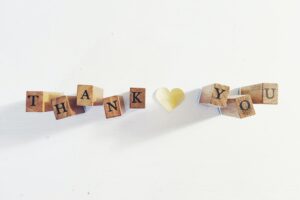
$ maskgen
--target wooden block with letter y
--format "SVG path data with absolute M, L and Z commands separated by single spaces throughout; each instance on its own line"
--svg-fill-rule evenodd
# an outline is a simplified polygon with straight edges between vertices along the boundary
M 125 108 L 123 98 L 122 96 L 112 96 L 110 97 L 104 98 L 103 102 L 106 118 L 110 118 L 120 116 L 125 112 Z
M 86 112 L 85 111 L 83 106 L 77 106 L 76 99 L 78 98 L 75 96 L 61 96 L 52 100 L 52 104 L 55 116 L 57 120 L 61 119 L 75 115 Z
M 228 97 L 227 104 L 227 106 L 225 107 L 220 108 L 222 114 L 225 115 L 239 118 L 243 118 L 255 115 L 255 112 L 251 98 L 249 95 L 235 95 L 237 96 L 232 96 Z
M 139 109 L 141 108 L 145 108 L 145 102 L 146 104 L 145 100 L 146 90 L 145 88 L 130 88 L 130 108 L 135 108 Z
M 262 83 L 258 84 L 247 86 L 240 88 L 240 94 L 244 95 L 246 94 L 250 95 L 254 104 L 278 104 L 278 84 L 276 83 Z
M 202 103 L 220 107 L 223 107 L 227 105 L 227 100 L 229 93 L 230 88 L 229 86 L 216 83 L 209 85 L 202 88 L 200 99 L 200 101 L 198 102 Z
M 80 106 L 91 106 L 102 105 L 103 103 L 103 89 L 101 88 L 96 87 L 92 85 L 78 85 L 77 88 L 77 105 Z
M 52 111 L 51 99 L 55 98 L 64 94 L 55 92 L 35 91 L 27 91 L 26 94 L 26 112 L 45 112 Z

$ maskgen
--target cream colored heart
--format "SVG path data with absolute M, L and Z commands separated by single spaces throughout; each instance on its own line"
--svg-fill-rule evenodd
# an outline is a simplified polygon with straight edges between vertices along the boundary
M 175 88 L 170 91 L 166 88 L 160 88 L 156 90 L 155 97 L 158 102 L 169 112 L 173 110 L 183 101 L 185 96 L 184 92 L 180 89 L 179 88 Z

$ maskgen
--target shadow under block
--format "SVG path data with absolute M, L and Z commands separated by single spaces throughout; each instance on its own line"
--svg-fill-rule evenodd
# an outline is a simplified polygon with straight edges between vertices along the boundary
M 229 96 L 227 102 L 227 106 L 222 108 L 221 109 L 221 113 L 224 115 L 240 118 L 243 118 L 255 115 L 255 112 L 251 98 L 249 95 L 239 95 L 235 96 Z
M 139 109 L 145 108 L 145 104 L 146 98 L 145 99 L 146 93 L 146 89 L 144 88 L 130 88 L 130 108 L 134 108 Z
M 228 86 L 216 83 L 209 85 L 202 88 L 201 94 L 199 102 L 200 103 L 216 106 L 221 107 L 225 107 L 227 104 L 227 99 L 229 95 L 230 89 L 230 87 Z
M 80 106 L 93 106 L 102 105 L 103 103 L 103 89 L 101 88 L 96 87 L 92 85 L 78 85 L 77 88 L 77 105 Z
M 52 108 L 51 99 L 64 95 L 61 93 L 53 92 L 37 91 L 27 91 L 26 94 L 26 112 L 46 112 L 54 110 Z
M 52 100 L 52 105 L 55 116 L 57 120 L 61 119 L 75 115 L 86 112 L 85 111 L 83 106 L 77 106 L 76 100 L 76 96 L 61 96 Z
M 261 83 L 259 84 L 258 84 L 247 86 L 240 88 L 240 94 L 243 95 L 250 95 L 254 104 L 278 104 L 278 84 L 276 83 Z
M 119 116 L 121 116 L 125 111 L 124 101 L 122 96 L 113 96 L 105 98 L 104 98 L 103 102 L 106 118 L 111 118 Z

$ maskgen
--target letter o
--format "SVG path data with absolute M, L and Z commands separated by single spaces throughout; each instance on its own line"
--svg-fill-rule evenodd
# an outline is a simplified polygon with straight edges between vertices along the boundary
M 251 106 L 249 101 L 248 100 L 244 100 L 240 102 L 240 109 L 242 110 L 246 110 L 250 109 Z

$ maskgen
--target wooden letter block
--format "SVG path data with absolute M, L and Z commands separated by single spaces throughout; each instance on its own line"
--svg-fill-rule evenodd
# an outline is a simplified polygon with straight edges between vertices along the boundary
M 215 84 L 209 85 L 202 88 L 200 100 L 199 102 L 202 103 L 216 106 L 221 107 L 223 107 L 227 105 L 227 100 L 229 93 L 230 87 L 228 86 L 216 83 Z
M 103 102 L 104 106 L 104 110 L 105 112 L 106 118 L 110 118 L 120 116 L 125 112 L 125 108 L 123 98 L 122 96 L 112 96 L 110 97 L 104 98 Z
M 245 95 L 243 94 L 247 94 L 250 95 L 254 104 L 278 104 L 278 84 L 276 83 L 260 83 L 262 84 L 258 84 L 247 86 L 240 88 L 240 94 Z
M 27 91 L 26 94 L 26 112 L 45 112 L 52 111 L 51 99 L 55 98 L 64 94 L 60 93 L 53 92 L 35 91 Z
M 135 108 L 139 109 L 140 108 L 145 108 L 145 100 L 146 100 L 145 98 L 146 92 L 145 88 L 130 88 L 130 108 Z
M 255 115 L 255 112 L 251 98 L 249 95 L 235 95 L 237 96 L 232 96 L 228 97 L 227 104 L 227 106 L 222 108 L 221 109 L 222 114 L 225 115 L 239 118 L 243 118 Z
M 55 116 L 57 120 L 61 119 L 75 115 L 85 112 L 84 107 L 80 106 L 77 106 L 76 99 L 78 97 L 74 96 L 61 96 L 52 100 L 52 104 Z
M 77 105 L 80 106 L 93 106 L 102 105 L 103 103 L 103 89 L 101 88 L 96 87 L 92 85 L 78 85 L 77 88 Z

